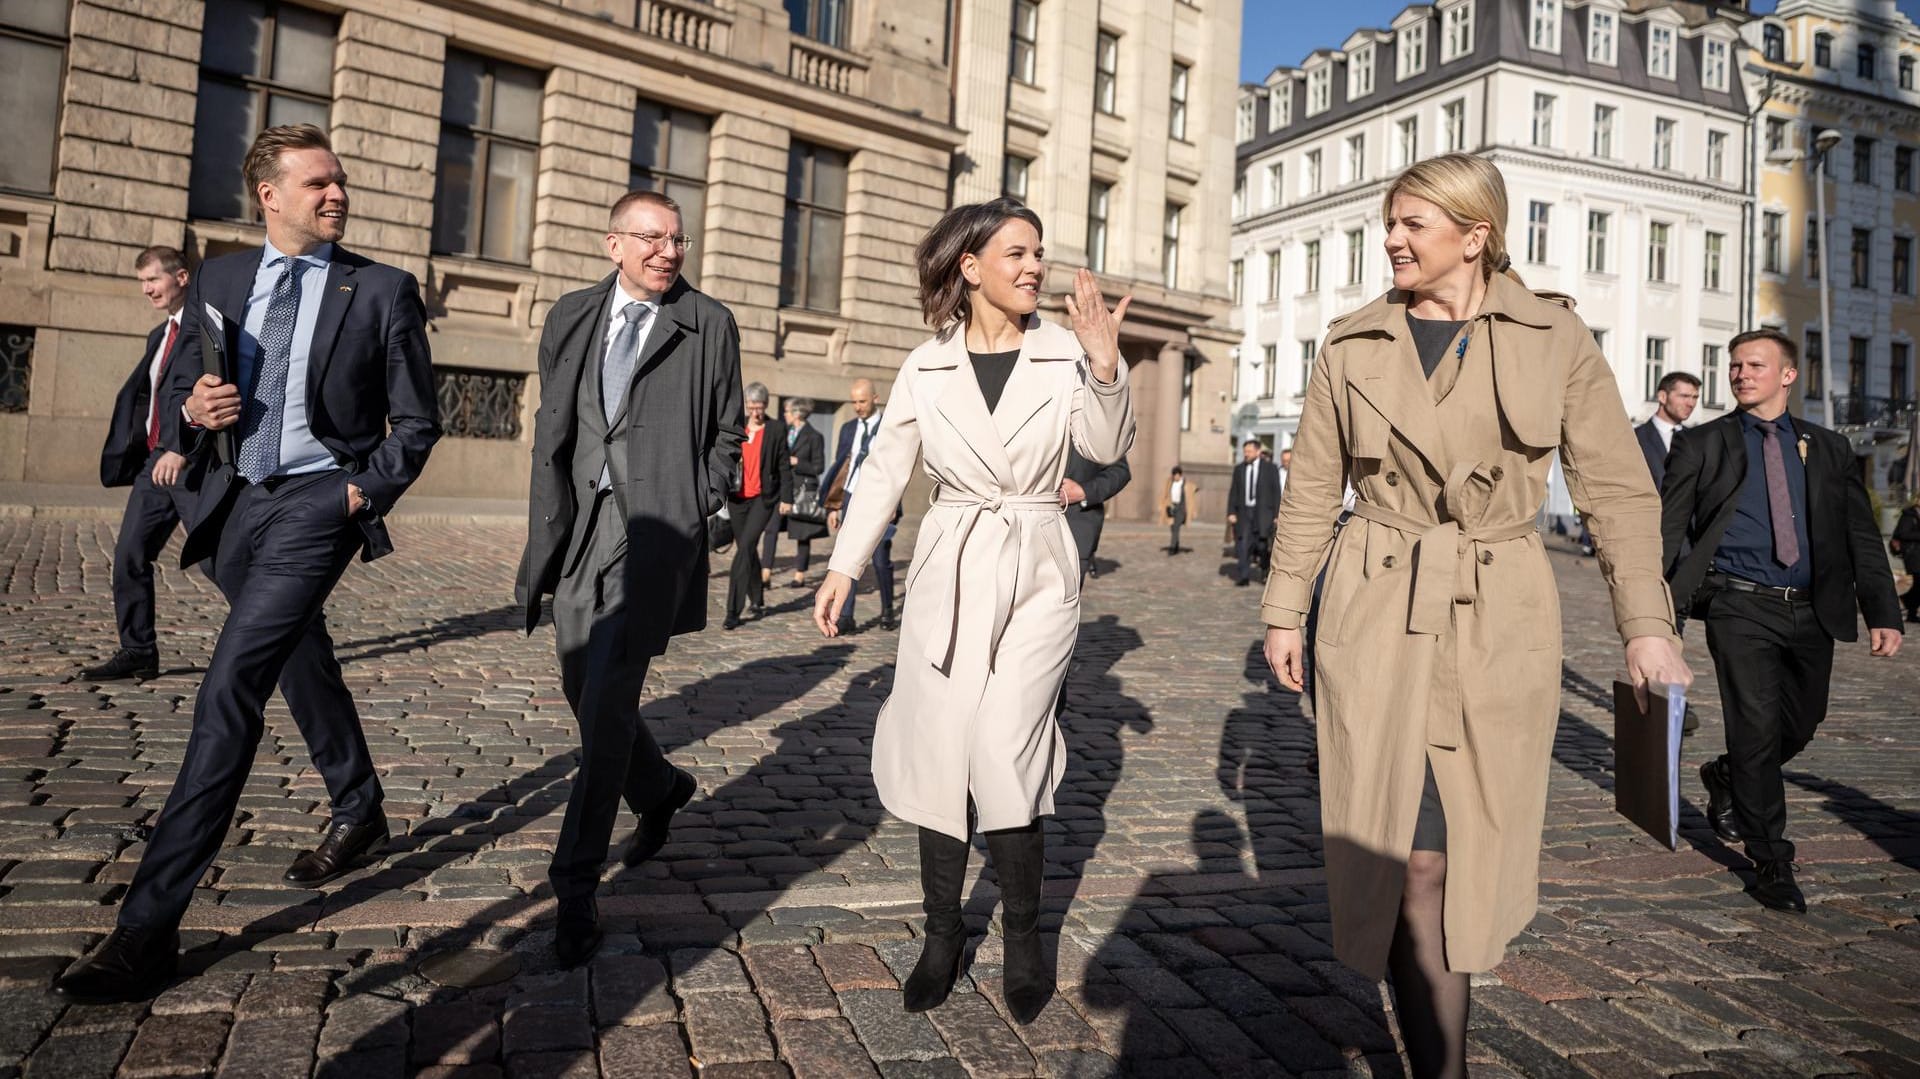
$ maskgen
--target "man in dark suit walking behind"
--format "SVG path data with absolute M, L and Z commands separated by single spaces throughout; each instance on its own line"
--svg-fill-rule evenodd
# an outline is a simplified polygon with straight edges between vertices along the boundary
M 1070 445 L 1067 467 L 1058 492 L 1079 557 L 1082 579 L 1089 575 L 1098 576 L 1095 557 L 1104 522 L 1105 504 L 1126 487 L 1131 478 L 1130 469 L 1124 457 L 1105 467 L 1089 461 Z
M 1650 470 L 1656 490 L 1663 484 L 1667 461 L 1675 432 L 1682 429 L 1699 402 L 1701 385 L 1699 378 L 1687 372 L 1675 371 L 1666 374 L 1660 381 L 1656 390 L 1657 409 L 1653 416 L 1635 428 L 1635 435 Z
M 883 422 L 873 382 L 862 377 L 854 381 L 849 390 L 849 401 L 855 417 L 843 424 L 838 433 L 835 459 L 822 477 L 822 490 L 829 492 L 827 502 L 830 507 L 828 521 L 829 529 L 837 531 L 855 494 L 863 464 Z M 884 629 L 896 628 L 894 571 L 891 548 L 901 513 L 897 507 L 870 560 L 880 595 L 881 608 L 880 623 Z M 837 626 L 841 635 L 855 632 L 854 608 L 859 582 L 856 578 L 851 586 Z
M 1757 873 L 1748 893 L 1768 908 L 1805 913 L 1805 899 L 1793 876 L 1794 845 L 1785 839 L 1786 808 L 1782 767 L 1807 745 L 1826 712 L 1834 642 L 1857 640 L 1856 604 L 1868 623 L 1872 656 L 1893 656 L 1902 644 L 1900 613 L 1868 498 L 1846 438 L 1786 412 L 1791 386 L 1798 377 L 1796 345 L 1775 329 L 1741 333 L 1730 342 L 1729 378 L 1738 409 L 1675 438 L 1662 491 L 1664 556 L 1675 606 L 1703 620 L 1725 711 L 1728 752 L 1700 768 L 1709 797 L 1708 818 L 1723 840 L 1743 840 Z
M 1250 439 L 1243 443 L 1243 460 L 1234 470 L 1228 509 L 1228 523 L 1234 528 L 1237 585 L 1246 586 L 1252 582 L 1251 562 L 1257 562 L 1262 576 L 1267 572 L 1268 555 L 1281 495 L 1281 481 L 1278 467 L 1262 457 L 1262 446 L 1258 440 Z
M 135 271 L 143 293 L 167 318 L 150 332 L 140 359 L 117 396 L 99 466 L 104 487 L 131 486 L 114 551 L 112 587 L 119 642 L 117 651 L 105 662 L 82 671 L 82 678 L 97 681 L 157 677 L 158 667 L 153 566 L 173 532 L 188 511 L 193 495 L 186 487 L 186 457 L 162 444 L 163 384 L 168 365 L 180 348 L 180 329 L 190 276 L 183 255 L 174 247 L 156 246 L 143 250 L 135 259 Z
M 1687 372 L 1675 371 L 1666 374 L 1659 382 L 1656 391 L 1657 410 L 1651 418 L 1635 428 L 1635 436 L 1647 462 L 1656 491 L 1663 485 L 1671 445 L 1675 435 L 1694 412 L 1700 397 L 1701 384 L 1699 379 Z M 1689 734 L 1698 729 L 1699 721 L 1693 705 L 1687 704 L 1682 732 Z
M 536 420 L 528 539 L 515 588 L 530 634 L 538 621 L 543 596 L 551 594 L 563 689 L 581 730 L 581 757 L 548 873 L 559 904 L 555 949 L 563 965 L 574 967 L 592 955 L 601 941 L 595 896 L 622 798 L 640 819 L 622 860 L 637 866 L 664 846 L 673 816 L 696 792 L 694 776 L 670 764 L 640 715 L 639 701 L 649 661 L 665 652 L 670 637 L 705 628 L 708 572 L 705 521 L 736 487 L 744 429 L 738 331 L 731 312 L 679 276 L 689 245 L 678 204 L 656 191 L 634 191 L 611 208 L 606 245 L 615 270 L 596 285 L 561 296 L 546 318 L 539 349 L 542 400 Z
M 177 960 L 178 924 L 229 827 L 263 731 L 263 708 L 277 678 L 328 788 L 334 812 L 319 847 L 296 858 L 285 879 L 302 888 L 332 881 L 389 838 L 380 789 L 352 697 L 344 684 L 321 609 L 356 552 L 366 561 L 392 551 L 383 517 L 418 476 L 440 432 L 421 298 L 413 276 L 341 249 L 348 208 L 345 172 L 318 127 L 295 125 L 265 129 L 245 156 L 245 177 L 264 214 L 267 245 L 206 261 L 191 284 L 182 321 L 180 354 L 169 370 L 161 439 L 192 457 L 210 453 L 189 524 L 183 564 L 210 557 L 231 606 L 195 702 L 192 732 L 178 776 L 119 911 L 118 927 L 95 954 L 55 985 L 67 996 L 94 1001 L 144 999 L 165 986 Z

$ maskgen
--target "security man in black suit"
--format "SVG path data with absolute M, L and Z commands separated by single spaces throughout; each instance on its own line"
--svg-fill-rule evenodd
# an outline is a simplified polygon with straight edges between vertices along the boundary
M 1664 556 L 1675 606 L 1703 621 L 1725 711 L 1728 753 L 1701 766 L 1710 822 L 1722 839 L 1742 839 L 1757 871 L 1748 893 L 1768 908 L 1805 913 L 1805 899 L 1793 876 L 1794 845 L 1785 839 L 1786 810 L 1782 767 L 1808 744 L 1827 707 L 1834 642 L 1857 640 L 1856 604 L 1869 626 L 1872 656 L 1893 656 L 1902 644 L 1900 612 L 1876 523 L 1849 442 L 1842 436 L 1787 413 L 1790 389 L 1798 375 L 1795 343 L 1777 330 L 1765 329 L 1740 334 L 1730 343 L 1729 379 L 1738 410 L 1676 437 L 1662 491 Z
M 1079 557 L 1082 581 L 1090 574 L 1096 577 L 1095 555 L 1104 524 L 1105 504 L 1120 492 L 1131 480 L 1131 471 L 1124 457 L 1105 467 L 1089 461 L 1070 445 L 1067 467 L 1058 492 Z
M 140 358 L 116 398 L 100 463 L 101 482 L 105 487 L 132 486 L 115 546 L 112 583 L 119 646 L 108 660 L 81 672 L 86 680 L 144 679 L 158 676 L 153 566 L 193 497 L 188 488 L 187 458 L 161 444 L 161 402 L 156 391 L 180 345 L 180 327 L 190 276 L 182 253 L 173 247 L 152 246 L 137 255 L 134 268 L 144 296 L 167 318 L 150 332 Z
M 1228 524 L 1234 528 L 1237 586 L 1247 586 L 1252 580 L 1250 561 L 1258 561 L 1262 577 L 1266 574 L 1269 550 L 1282 491 L 1279 467 L 1262 456 L 1262 445 L 1256 438 L 1243 442 L 1243 461 L 1235 467 L 1228 505 Z
M 828 527 L 836 533 L 855 494 L 861 469 L 882 422 L 882 413 L 874 385 L 869 379 L 859 378 L 850 385 L 848 399 L 854 417 L 842 425 L 837 436 L 835 458 L 820 479 L 829 509 Z M 891 551 L 902 509 L 897 504 L 892 517 L 870 560 L 881 601 L 880 625 L 885 629 L 896 629 L 894 566 Z M 856 579 L 851 586 L 837 625 L 839 634 L 851 634 L 857 630 L 853 612 L 860 582 Z
M 353 699 L 343 682 L 321 610 L 355 554 L 368 561 L 393 550 L 383 517 L 419 475 L 440 432 L 422 300 L 413 276 L 339 248 L 347 218 L 346 174 L 323 131 L 309 124 L 264 129 L 245 156 L 244 176 L 263 213 L 267 245 L 203 262 L 186 297 L 180 349 L 166 379 L 161 440 L 207 467 L 189 519 L 183 564 L 210 558 L 231 606 L 195 701 L 192 730 L 176 780 L 119 910 L 118 926 L 96 952 L 55 983 L 60 994 L 83 1001 L 145 1000 L 164 987 L 177 965 L 178 925 L 230 827 L 262 733 L 264 704 L 284 670 L 289 705 L 329 790 L 334 814 L 317 849 L 297 856 L 285 879 L 299 888 L 334 880 L 389 839 L 380 789 Z
M 1635 428 L 1636 438 L 1648 464 L 1656 489 L 1663 484 L 1667 461 L 1673 436 L 1693 413 L 1699 401 L 1701 384 L 1697 377 L 1685 371 L 1668 372 L 1660 381 L 1656 391 L 1657 409 L 1653 416 Z

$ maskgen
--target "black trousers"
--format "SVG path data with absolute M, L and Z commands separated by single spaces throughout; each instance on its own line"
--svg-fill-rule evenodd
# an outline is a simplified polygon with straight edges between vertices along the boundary
M 761 554 L 762 567 L 770 570 L 775 568 L 777 563 L 777 548 L 779 537 L 784 529 L 786 519 L 785 515 L 776 513 L 771 519 L 764 532 Z M 804 575 L 809 568 L 811 540 L 795 540 L 796 555 L 794 565 L 794 572 Z
M 155 454 L 150 456 L 134 481 L 124 512 L 114 552 L 112 588 L 120 649 L 148 655 L 156 652 L 154 565 L 183 516 L 191 497 L 182 486 L 161 487 L 152 483 L 151 470 Z M 203 563 L 203 570 L 212 578 L 212 566 Z
M 1178 553 L 1180 549 L 1180 532 L 1186 521 L 1186 512 L 1184 504 L 1176 504 L 1171 507 L 1171 513 L 1169 518 L 1170 536 L 1169 553 Z
M 1756 861 L 1792 860 L 1795 846 L 1785 839 L 1786 809 L 1782 768 L 1809 743 L 1827 708 L 1834 642 L 1819 625 L 1811 605 L 1773 596 L 1722 589 L 1711 595 L 1705 620 L 1708 647 L 1714 662 L 1723 705 L 1734 810 L 1748 856 Z
M 730 570 L 726 612 L 729 617 L 738 617 L 748 603 L 758 608 L 764 606 L 764 584 L 761 579 L 760 543 L 762 534 L 775 514 L 776 505 L 760 498 L 741 500 L 729 496 L 729 516 L 735 531 L 735 548 Z
M 672 790 L 673 769 L 639 713 L 639 701 L 650 661 L 628 654 L 625 521 L 616 501 L 603 491 L 575 525 L 589 530 L 573 571 L 559 582 L 553 601 L 556 640 L 564 692 L 575 715 L 581 738 L 581 762 L 572 786 L 548 875 L 558 898 L 574 898 L 595 894 L 622 799 L 637 815 L 653 807 Z
M 1247 511 L 1242 511 L 1234 525 L 1236 565 L 1236 580 L 1248 580 L 1250 572 L 1250 563 L 1257 563 L 1263 578 L 1267 571 L 1271 533 L 1263 531 Z
M 346 515 L 345 472 L 330 471 L 242 487 L 222 527 L 214 575 L 231 605 L 195 702 L 192 731 L 178 775 L 120 910 L 120 925 L 159 928 L 176 927 L 227 833 L 262 736 L 264 706 L 277 681 L 330 795 L 335 823 L 362 824 L 378 818 L 383 797 L 352 697 L 344 683 L 322 612 L 328 595 L 363 542 L 358 525 Z
M 1901 594 L 1900 600 L 1909 618 L 1913 618 L 1920 609 L 1920 573 L 1909 571 L 1912 576 L 1912 582 L 1908 590 Z

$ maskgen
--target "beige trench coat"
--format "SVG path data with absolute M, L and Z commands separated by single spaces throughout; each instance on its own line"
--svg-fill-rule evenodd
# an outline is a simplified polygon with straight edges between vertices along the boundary
M 1106 465 L 1125 455 L 1135 435 L 1125 363 L 1113 384 L 1098 384 L 1072 331 L 1035 317 L 999 402 L 990 414 L 971 368 L 963 331 L 929 341 L 912 351 L 899 373 L 829 563 L 831 569 L 857 577 L 880 539 L 918 456 L 937 489 L 918 532 L 908 576 L 894 687 L 877 720 L 872 756 L 877 792 L 888 811 L 910 822 L 965 840 L 971 794 L 980 831 L 1019 827 L 1053 811 L 1053 794 L 1065 772 L 1065 747 L 1053 714 L 1079 626 L 1078 557 L 1056 494 L 1066 466 L 1069 440 L 1087 459 Z
M 1561 686 L 1561 626 L 1556 582 L 1535 525 L 1556 447 L 1576 506 L 1588 516 L 1621 638 L 1673 634 L 1671 605 L 1660 570 L 1659 499 L 1631 431 L 1612 372 L 1585 324 L 1566 307 L 1495 275 L 1462 358 L 1450 350 L 1430 381 L 1424 376 L 1405 318 L 1405 294 L 1392 292 L 1331 325 L 1307 390 L 1290 479 L 1281 504 L 1262 615 L 1268 626 L 1300 627 L 1319 571 L 1327 567 L 1316 637 L 1315 693 L 1325 854 L 1336 952 L 1353 968 L 1379 978 L 1391 940 L 1429 760 L 1449 825 L 1444 931 L 1450 969 L 1489 970 L 1535 913 L 1547 777 Z M 1335 534 L 1347 478 L 1358 493 L 1353 519 Z

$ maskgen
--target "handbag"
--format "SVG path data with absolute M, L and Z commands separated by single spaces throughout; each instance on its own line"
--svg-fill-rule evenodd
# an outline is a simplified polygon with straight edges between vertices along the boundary
M 709 517 L 706 522 L 708 546 L 712 552 L 719 553 L 731 546 L 735 539 L 734 530 L 729 516 L 723 511 Z
M 795 520 L 805 523 L 824 525 L 829 511 L 824 503 L 817 477 L 803 477 L 798 480 L 796 492 L 786 517 L 790 520 Z

